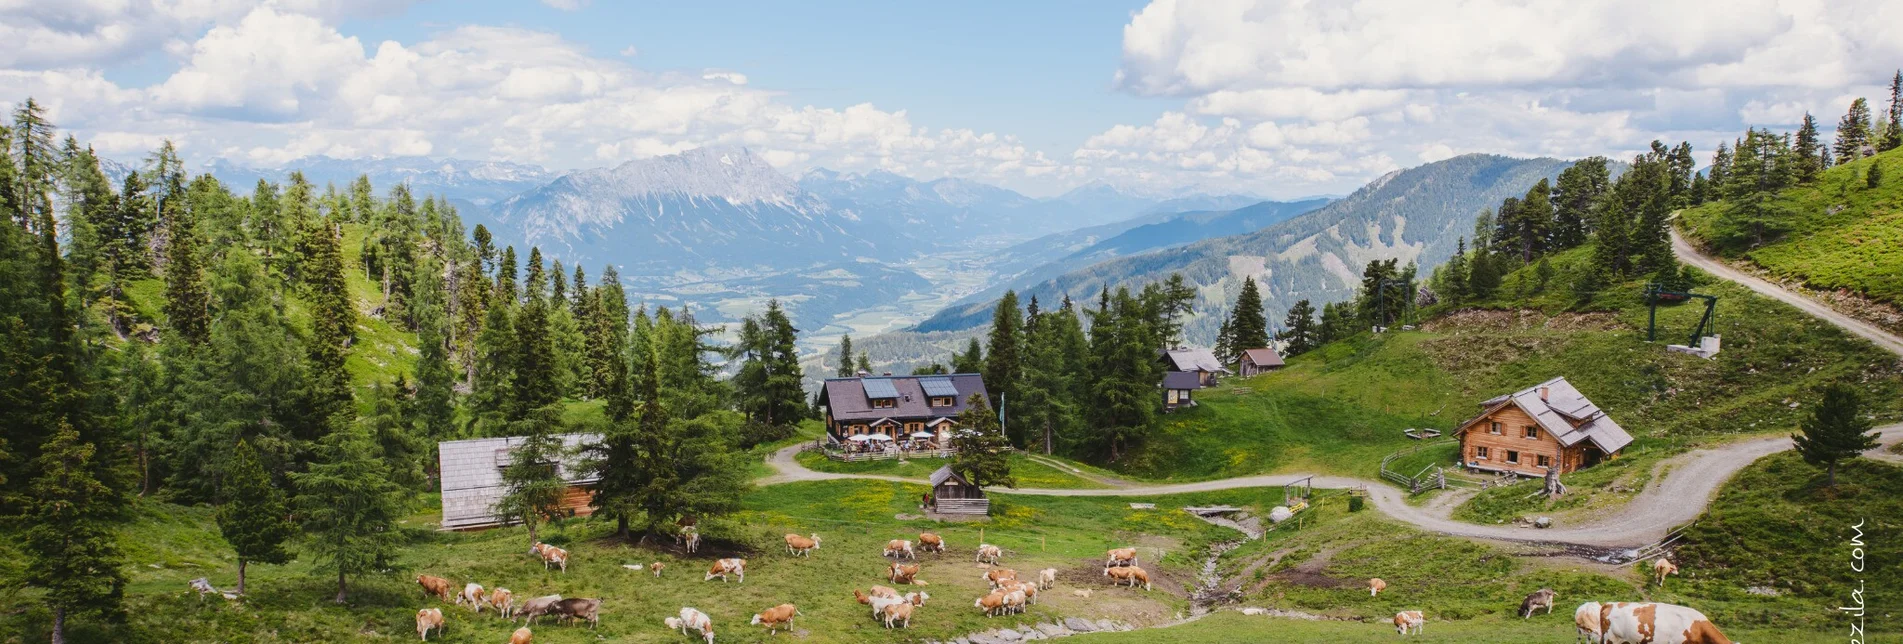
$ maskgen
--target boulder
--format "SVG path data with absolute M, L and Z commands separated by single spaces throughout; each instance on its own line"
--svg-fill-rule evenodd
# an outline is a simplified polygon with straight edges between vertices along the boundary
M 1035 626 L 1035 628 L 1047 636 L 1052 637 L 1061 637 L 1069 635 L 1069 631 L 1060 625 L 1047 623 L 1043 623 Z
M 1534 520 L 1533 525 L 1537 528 L 1543 529 L 1550 528 L 1553 524 L 1553 518 L 1545 516 L 1540 516 Z
M 1074 617 L 1064 619 L 1064 626 L 1073 632 L 1082 633 L 1093 632 L 1099 630 L 1091 621 Z
M 1275 506 L 1268 515 L 1273 523 L 1280 523 L 1287 520 L 1293 516 L 1293 511 L 1289 508 L 1285 506 Z
M 1106 619 L 1098 619 L 1095 623 L 1099 631 L 1112 631 L 1119 630 L 1116 623 Z

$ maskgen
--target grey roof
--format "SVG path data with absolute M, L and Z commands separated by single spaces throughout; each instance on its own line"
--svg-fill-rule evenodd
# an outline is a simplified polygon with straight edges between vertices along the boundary
M 522 442 L 522 437 L 501 437 L 440 442 L 438 446 L 439 452 L 442 513 L 441 528 L 456 529 L 495 525 L 499 523 L 492 510 L 494 504 L 504 493 L 501 470 L 508 463 L 512 448 Z M 580 448 L 598 441 L 600 437 L 595 434 L 566 434 L 561 436 L 567 453 L 557 469 L 570 484 L 585 484 L 595 482 L 594 474 L 583 470 Z
M 870 399 L 885 398 L 896 398 L 900 395 L 890 379 L 868 377 L 860 379 L 861 384 L 866 397 Z
M 955 386 L 949 378 L 937 377 L 930 378 L 920 378 L 919 383 L 926 395 L 935 397 L 946 396 L 957 396 L 958 392 Z
M 969 485 L 969 482 L 963 477 L 958 475 L 948 464 L 933 472 L 929 478 L 930 486 L 935 487 L 945 482 L 948 479 L 956 479 L 959 484 L 964 485 Z
M 836 378 L 826 380 L 821 391 L 821 402 L 837 421 L 868 422 L 883 418 L 902 420 L 929 420 L 934 418 L 955 416 L 965 410 L 967 400 L 972 394 L 989 395 L 979 374 L 965 373 L 939 376 L 918 377 L 910 376 L 870 376 L 862 378 Z M 920 381 L 925 379 L 940 379 L 948 381 L 954 388 L 953 405 L 948 407 L 931 407 Z M 894 408 L 872 409 L 867 390 L 879 386 L 863 384 L 871 381 L 877 381 L 894 389 L 897 402 Z
M 1163 358 L 1168 362 L 1171 371 L 1200 371 L 1222 373 L 1229 372 L 1209 349 L 1190 347 L 1178 347 L 1163 351 Z
M 1273 367 L 1284 366 L 1284 359 L 1272 348 L 1256 348 L 1243 350 L 1244 356 L 1255 365 L 1263 367 Z
M 1163 387 L 1167 389 L 1182 390 L 1192 390 L 1202 388 L 1200 376 L 1195 372 L 1169 372 L 1164 375 Z
M 1610 454 L 1619 450 L 1631 443 L 1633 439 L 1624 429 L 1581 393 L 1563 377 L 1558 377 L 1519 391 L 1483 401 L 1481 405 L 1489 410 L 1510 402 L 1525 412 L 1565 446 L 1573 446 L 1590 439 L 1602 452 Z M 1548 392 L 1544 398 L 1540 395 L 1543 388 Z

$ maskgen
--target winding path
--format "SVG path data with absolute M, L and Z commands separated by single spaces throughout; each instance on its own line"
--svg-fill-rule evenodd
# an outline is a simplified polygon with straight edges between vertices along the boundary
M 1628 548 L 1658 542 L 1672 528 L 1700 516 L 1725 482 L 1757 459 L 1792 448 L 1789 437 L 1775 436 L 1734 442 L 1677 455 L 1663 463 L 1668 469 L 1622 507 L 1581 525 L 1540 530 L 1505 526 L 1472 524 L 1451 519 L 1451 503 L 1425 507 L 1409 505 L 1400 490 L 1381 482 L 1336 476 L 1313 476 L 1315 488 L 1366 488 L 1374 505 L 1389 516 L 1428 531 L 1455 536 L 1507 541 L 1579 545 L 1595 548 Z M 1702 255 L 1674 230 L 1671 239 L 1680 260 L 1790 305 L 1903 356 L 1903 338 Z M 1290 473 L 1172 484 L 1140 484 L 1102 477 L 1087 477 L 1110 487 L 1098 489 L 991 489 L 993 493 L 1074 497 L 1142 497 L 1234 489 L 1279 487 L 1311 475 Z M 865 479 L 924 484 L 923 480 L 892 476 L 817 472 L 798 463 L 794 455 L 807 447 L 804 443 L 776 451 L 766 459 L 776 474 L 756 481 L 762 485 L 818 480 Z M 1903 422 L 1877 428 L 1880 443 L 1886 446 L 1903 440 Z M 1879 447 L 1866 455 L 1882 460 L 1903 463 L 1903 457 Z

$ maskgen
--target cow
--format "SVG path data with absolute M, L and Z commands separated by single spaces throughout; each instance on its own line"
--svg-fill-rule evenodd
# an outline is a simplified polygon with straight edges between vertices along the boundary
M 801 614 L 793 604 L 782 604 L 753 615 L 751 625 L 766 625 L 769 629 L 769 634 L 774 634 L 781 627 L 791 627 L 791 623 L 794 617 Z
M 943 553 L 946 549 L 942 538 L 938 534 L 927 532 L 918 534 L 918 549 L 927 552 Z
M 436 630 L 440 636 L 445 624 L 442 610 L 435 608 L 423 608 L 416 613 L 416 629 L 421 640 L 427 640 L 427 635 L 430 630 Z
M 554 606 L 564 598 L 557 594 L 528 599 L 517 614 L 524 618 L 524 625 L 532 625 L 536 617 L 552 613 Z
M 995 590 L 990 593 L 979 598 L 974 602 L 974 606 L 983 610 L 988 618 L 1002 613 L 1005 608 L 1004 600 L 1006 593 L 1000 590 Z
M 905 601 L 915 606 L 922 606 L 930 597 L 928 593 L 921 591 L 917 591 L 908 593 L 904 596 Z
M 866 598 L 863 603 L 869 605 L 871 609 L 871 614 L 873 618 L 882 620 L 887 607 L 897 604 L 904 604 L 909 602 L 906 598 L 895 595 L 889 596 L 875 594 Z
M 1392 620 L 1399 634 L 1405 636 L 1411 632 L 1417 635 L 1421 634 L 1425 620 L 1423 613 L 1419 611 L 1404 611 L 1396 613 Z
M 426 594 L 435 596 L 445 602 L 452 601 L 451 590 L 451 582 L 444 578 L 427 575 L 419 575 L 416 580 Z
M 740 583 L 744 582 L 746 560 L 741 558 L 723 558 L 716 561 L 705 575 L 703 582 L 719 576 L 722 580 L 727 583 L 729 574 L 736 575 Z
M 1665 558 L 1661 557 L 1655 561 L 1653 566 L 1654 580 L 1656 585 L 1662 587 L 1667 576 L 1679 573 L 1679 568 L 1673 563 Z
M 890 581 L 896 584 L 908 584 L 927 585 L 914 579 L 920 568 L 918 564 L 901 564 L 894 562 L 889 565 L 888 577 Z
M 1038 571 L 1037 584 L 1041 590 L 1054 588 L 1057 570 L 1054 568 L 1048 568 Z
M 690 525 L 683 527 L 681 533 L 676 539 L 685 546 L 685 551 L 689 554 L 697 553 L 701 538 L 695 527 Z
M 488 595 L 488 600 L 491 606 L 505 619 L 512 619 L 514 608 L 514 599 L 512 591 L 506 588 L 498 587 Z
M 664 567 L 666 566 L 661 562 L 654 562 L 650 567 L 655 578 L 660 578 Z
M 808 556 L 810 551 L 819 547 L 820 539 L 817 534 L 812 534 L 810 538 L 800 536 L 796 534 L 785 534 L 785 540 L 787 552 L 792 555 L 801 556 Z
M 994 565 L 999 564 L 1001 560 L 1002 550 L 997 546 L 989 544 L 981 544 L 976 551 L 976 556 L 974 561 L 981 563 L 986 563 Z
M 1106 575 L 1113 579 L 1113 585 L 1127 585 L 1134 588 L 1140 581 L 1147 592 L 1151 589 L 1150 577 L 1144 569 L 1134 566 L 1110 568 L 1104 570 Z
M 1004 593 L 1003 602 L 1007 611 L 1014 613 L 1022 613 L 1025 607 L 1026 601 L 1025 593 L 1021 590 L 1015 590 Z
M 552 565 L 559 567 L 560 571 L 565 574 L 568 557 L 568 552 L 561 548 L 552 545 L 542 544 L 539 553 L 545 564 L 545 570 L 548 570 Z
M 1121 548 L 1106 551 L 1106 560 L 1104 566 L 1108 568 L 1116 566 L 1132 566 L 1138 564 L 1137 557 L 1137 552 L 1135 548 Z
M 1597 602 L 1584 602 L 1575 610 L 1576 644 L 1599 644 L 1601 631 L 1601 604 Z
M 1012 580 L 1001 587 L 1002 590 L 1023 592 L 1030 603 L 1037 603 L 1037 599 L 1039 592 L 1039 586 L 1034 582 Z
M 687 634 L 687 628 L 693 628 L 701 631 L 706 644 L 713 644 L 715 635 L 711 620 L 706 614 L 691 607 L 683 607 L 679 613 L 679 618 L 670 617 L 664 620 L 671 628 L 678 629 L 682 635 Z
M 1687 607 L 1660 603 L 1634 603 L 1616 602 L 1601 605 L 1600 619 L 1601 633 L 1601 644 L 1732 644 L 1730 640 L 1701 612 Z
M 1549 588 L 1543 588 L 1527 596 L 1523 601 L 1520 609 L 1523 619 L 1530 618 L 1531 614 L 1539 608 L 1545 607 L 1547 615 L 1551 613 L 1557 596 L 1556 592 Z
M 516 629 L 512 634 L 508 644 L 532 644 L 532 630 L 525 626 Z
M 865 597 L 883 597 L 896 598 L 901 596 L 895 589 L 888 587 L 875 585 L 870 588 L 869 594 L 860 592 L 855 590 L 855 597 L 859 597 L 859 603 L 863 604 L 867 603 Z
M 1370 578 L 1367 583 L 1370 590 L 1371 597 L 1377 597 L 1378 593 L 1387 588 L 1388 584 L 1383 579 L 1377 578 Z
M 907 602 L 900 602 L 885 607 L 882 617 L 887 629 L 893 628 L 895 623 L 902 623 L 904 628 L 909 629 L 909 623 L 915 605 Z
M 466 584 L 464 588 L 456 597 L 454 603 L 460 605 L 467 603 L 479 614 L 485 599 L 485 589 L 479 584 L 472 582 Z
M 911 541 L 895 539 L 888 541 L 881 556 L 887 557 L 916 559 L 916 555 Z
M 1000 568 L 987 571 L 982 578 L 988 582 L 992 588 L 996 588 L 1000 587 L 1007 582 L 1016 579 L 1017 575 L 1016 570 Z
M 558 618 L 565 622 L 576 619 L 587 620 L 591 626 L 591 630 L 598 626 L 599 616 L 599 608 L 602 600 L 598 598 L 571 598 L 558 600 L 547 613 Z

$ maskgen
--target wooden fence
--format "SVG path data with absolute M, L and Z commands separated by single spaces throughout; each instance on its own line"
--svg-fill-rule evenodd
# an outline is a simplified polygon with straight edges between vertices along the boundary
M 1466 485 L 1465 482 L 1449 480 L 1444 469 L 1438 465 L 1428 465 L 1411 477 L 1389 468 L 1392 462 L 1399 458 L 1421 450 L 1435 447 L 1456 441 L 1458 439 L 1448 438 L 1425 443 L 1398 451 L 1383 458 L 1381 462 L 1380 473 L 1383 478 L 1409 489 L 1413 495 L 1429 489 L 1445 489 L 1450 486 Z

